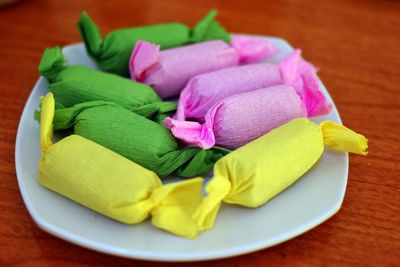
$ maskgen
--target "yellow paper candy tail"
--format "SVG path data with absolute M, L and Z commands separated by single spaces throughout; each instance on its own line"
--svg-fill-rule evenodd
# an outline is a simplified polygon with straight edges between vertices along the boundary
M 366 137 L 351 130 L 342 125 L 335 123 L 331 121 L 325 121 L 320 124 L 320 127 L 323 135 L 324 145 L 332 149 L 348 152 L 350 152 L 362 155 L 367 155 L 368 141 Z
M 206 187 L 207 191 L 207 195 L 202 202 L 196 211 L 193 218 L 197 223 L 199 230 L 208 230 L 212 228 L 215 222 L 216 217 L 218 213 L 222 201 L 229 193 L 231 189 L 231 183 L 226 176 L 214 176 L 209 182 Z
M 48 148 L 53 144 L 52 140 L 53 132 L 53 123 L 55 104 L 54 98 L 52 93 L 48 92 L 46 96 L 42 97 L 42 101 L 40 117 L 40 142 L 42 151 L 47 151 Z
M 184 181 L 171 183 L 154 190 L 151 196 L 152 201 L 155 203 L 155 208 L 151 211 L 152 219 L 152 224 L 157 227 L 183 237 L 194 239 L 198 234 L 198 230 L 196 222 L 192 219 L 193 215 L 201 200 L 202 194 L 202 185 L 203 179 L 199 178 L 194 178 Z

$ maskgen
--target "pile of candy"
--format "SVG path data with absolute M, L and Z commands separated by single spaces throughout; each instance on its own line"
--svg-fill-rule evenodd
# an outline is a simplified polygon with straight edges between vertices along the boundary
M 100 71 L 77 65 L 66 66 L 60 47 L 46 49 L 39 66 L 39 71 L 47 80 L 48 93 L 42 100 L 40 115 L 40 139 L 42 155 L 39 165 L 38 181 L 44 186 L 108 217 L 127 224 L 139 223 L 150 217 L 154 226 L 186 238 L 195 238 L 200 231 L 212 228 L 222 201 L 254 208 L 264 204 L 292 184 L 311 168 L 321 157 L 325 146 L 332 149 L 366 155 L 367 138 L 329 120 L 318 125 L 307 118 L 329 113 L 331 108 L 320 88 L 315 66 L 302 59 L 300 50 L 296 50 L 276 65 L 264 61 L 279 52 L 269 41 L 253 37 L 237 36 L 232 38 L 215 20 L 216 12 L 212 11 L 192 29 L 182 24 L 174 23 L 116 30 L 102 38 L 98 29 L 86 13 L 82 13 L 78 25 L 88 53 L 98 64 Z M 161 179 L 173 173 L 186 178 L 205 174 L 213 169 L 214 175 L 206 186 L 207 195 L 202 196 L 203 178 L 191 178 L 163 185 Z M 53 130 L 71 129 L 75 132 L 56 143 L 52 142 Z M 163 99 L 179 96 L 178 104 Z

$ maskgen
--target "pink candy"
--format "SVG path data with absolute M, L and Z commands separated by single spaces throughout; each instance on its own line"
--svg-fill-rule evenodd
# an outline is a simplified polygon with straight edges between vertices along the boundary
M 207 112 L 214 104 L 223 99 L 230 96 L 271 86 L 284 84 L 293 86 L 301 97 L 306 97 L 305 90 L 306 87 L 318 87 L 318 81 L 315 75 L 316 71 L 315 67 L 302 59 L 300 50 L 295 50 L 279 64 L 263 63 L 228 68 L 200 75 L 192 78 L 182 92 L 179 100 L 177 112 L 175 116 L 176 120 L 181 120 L 192 119 L 200 122 L 204 122 L 204 117 Z M 314 109 L 309 111 L 314 114 L 320 113 L 320 109 L 324 109 L 326 105 L 323 96 L 321 92 L 320 102 L 316 102 L 312 103 Z
M 149 84 L 162 98 L 166 98 L 178 95 L 192 77 L 201 74 L 243 64 L 258 62 L 263 60 L 276 54 L 277 50 L 271 43 L 263 39 L 240 36 L 232 37 L 232 45 L 230 46 L 222 41 L 212 41 L 176 48 L 160 51 L 159 46 L 143 41 L 137 42 L 132 54 L 129 67 L 132 79 L 143 83 Z
M 230 149 L 235 149 L 259 137 L 273 129 L 295 118 L 301 117 L 314 116 L 314 104 L 309 105 L 303 100 L 292 86 L 284 85 L 280 85 L 234 95 L 219 101 L 210 108 L 205 116 L 205 121 L 203 125 L 197 122 L 185 121 L 181 121 L 168 118 L 165 121 L 166 126 L 171 129 L 173 135 L 189 144 L 193 144 L 202 148 L 207 149 L 217 145 Z M 308 103 L 313 103 L 318 102 L 320 90 L 315 91 L 313 88 L 308 88 L 306 94 Z M 324 113 L 329 112 L 330 105 L 326 105 L 326 109 L 322 111 Z

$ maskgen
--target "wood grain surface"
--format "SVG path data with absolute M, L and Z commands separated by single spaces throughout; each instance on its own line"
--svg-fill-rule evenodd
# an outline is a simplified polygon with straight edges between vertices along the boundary
M 174 267 L 174 263 L 156 263 L 119 258 L 94 252 L 63 241 L 40 230 L 31 219 L 23 202 L 17 184 L 14 161 L 15 137 L 20 116 L 26 100 L 38 77 L 37 68 L 39 60 L 45 47 L 79 42 L 80 38 L 75 26 L 80 12 L 85 9 L 96 21 L 104 33 L 116 28 L 173 21 L 180 21 L 192 25 L 212 7 L 220 10 L 219 21 L 231 32 L 281 36 L 294 46 L 302 48 L 305 57 L 321 69 L 320 76 L 329 90 L 346 125 L 366 135 L 370 141 L 369 156 L 351 156 L 347 191 L 342 208 L 336 215 L 321 225 L 297 238 L 271 248 L 242 256 L 203 263 L 179 264 L 186 266 L 323 266 L 400 266 L 400 174 L 399 170 L 400 98 L 400 1 L 359 1 L 355 0 L 319 1 L 306 0 L 300 1 L 171 1 L 115 0 L 111 1 L 79 0 L 22 0 L 16 3 L 0 8 L 0 133 L 1 162 L 0 177 L 0 266 L 150 266 L 157 265 Z

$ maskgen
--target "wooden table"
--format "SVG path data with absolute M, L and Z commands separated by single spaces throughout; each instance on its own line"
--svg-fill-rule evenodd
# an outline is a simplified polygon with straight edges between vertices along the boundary
M 192 25 L 212 7 L 216 7 L 220 12 L 218 19 L 229 31 L 280 36 L 295 46 L 302 48 L 306 58 L 321 68 L 320 76 L 329 90 L 346 125 L 366 135 L 370 141 L 369 157 L 351 156 L 348 187 L 342 208 L 334 217 L 306 234 L 277 246 L 247 255 L 209 262 L 208 266 L 288 266 L 323 265 L 400 266 L 400 171 L 399 165 L 400 120 L 400 2 L 396 1 L 360 1 L 356 0 L 330 1 L 217 1 L 118 1 L 69 1 L 65 0 L 49 1 L 22 0 L 18 3 L 0 8 L 0 71 L 1 127 L 0 144 L 1 148 L 0 217 L 0 265 L 31 266 L 87 266 L 91 265 L 112 266 L 152 266 L 153 263 L 119 258 L 98 253 L 67 243 L 44 232 L 37 227 L 27 212 L 18 189 L 14 163 L 14 146 L 19 118 L 27 98 L 38 76 L 37 67 L 44 48 L 58 44 L 63 45 L 81 41 L 75 26 L 79 13 L 86 9 L 105 33 L 118 27 L 165 22 L 176 20 Z M 197 266 L 202 263 L 187 264 Z

